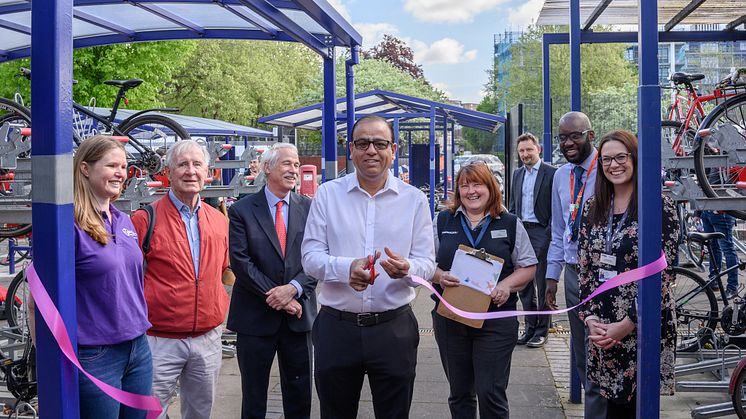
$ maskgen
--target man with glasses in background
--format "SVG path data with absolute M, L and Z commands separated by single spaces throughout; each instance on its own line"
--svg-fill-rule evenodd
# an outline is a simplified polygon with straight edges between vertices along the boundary
M 408 418 L 413 391 L 419 334 L 418 324 L 409 304 L 415 297 L 413 274 L 429 280 L 435 271 L 434 241 L 429 207 L 423 193 L 390 174 L 389 169 L 398 147 L 393 142 L 393 130 L 384 118 L 368 116 L 357 121 L 353 128 L 350 151 L 356 172 L 320 185 L 311 206 L 302 246 L 303 266 L 306 273 L 320 281 L 319 301 L 321 309 L 313 327 L 315 381 L 320 403 L 321 418 L 352 419 L 357 417 L 359 400 L 364 377 L 368 375 L 376 418 Z
M 578 266 L 578 231 L 585 202 L 594 194 L 597 168 L 597 151 L 593 145 L 595 135 L 588 117 L 582 112 L 569 112 L 562 116 L 559 122 L 559 134 L 554 138 L 559 144 L 560 150 L 568 162 L 556 170 L 553 181 L 552 194 L 552 211 L 551 222 L 552 238 L 548 253 L 546 279 L 546 304 L 549 309 L 557 309 L 556 298 L 558 281 L 564 266 L 564 283 L 566 304 L 568 308 L 579 303 Z M 586 418 L 606 418 L 606 401 L 600 394 L 599 386 L 587 380 L 585 371 L 587 335 L 586 327 L 578 316 L 577 311 L 568 312 L 571 334 L 572 350 L 575 357 L 577 370 L 584 388 L 585 400 L 584 410 Z

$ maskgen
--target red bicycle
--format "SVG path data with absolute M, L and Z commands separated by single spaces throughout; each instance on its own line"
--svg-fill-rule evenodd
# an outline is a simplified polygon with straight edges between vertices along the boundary
M 669 111 L 669 115 L 675 119 L 662 122 L 662 138 L 670 144 L 676 155 L 680 156 L 693 154 L 696 180 L 707 197 L 735 197 L 746 196 L 746 111 L 746 84 L 731 84 L 728 79 L 717 86 L 711 94 L 701 96 L 691 83 L 705 78 L 703 74 L 674 73 L 670 78 L 675 87 L 682 88 L 687 92 L 686 97 L 677 93 L 674 102 Z M 717 167 L 705 165 L 706 156 L 720 156 Z M 746 211 L 737 210 L 728 212 L 741 219 L 746 219 Z M 689 106 L 685 116 L 681 117 L 685 106 Z M 716 135 L 698 135 L 699 132 L 710 134 L 720 132 Z

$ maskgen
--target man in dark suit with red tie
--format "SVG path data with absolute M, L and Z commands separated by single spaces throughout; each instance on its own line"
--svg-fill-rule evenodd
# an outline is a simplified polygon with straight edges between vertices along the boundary
M 317 281 L 303 273 L 300 249 L 311 200 L 292 191 L 298 180 L 300 164 L 295 146 L 285 143 L 278 143 L 263 154 L 261 168 L 267 179 L 266 186 L 258 193 L 242 198 L 229 209 L 229 247 L 231 266 L 237 278 L 233 290 L 228 319 L 227 328 L 237 332 L 237 353 L 242 385 L 242 419 L 265 419 L 270 370 L 276 353 L 279 361 L 284 415 L 287 419 L 309 418 L 311 405 L 311 346 L 310 331 L 317 312 L 315 288 Z
M 530 133 L 524 133 L 516 139 L 516 147 L 523 166 L 513 171 L 512 186 L 509 202 L 509 211 L 520 218 L 526 230 L 539 263 L 536 270 L 535 277 L 519 294 L 523 309 L 529 311 L 544 310 L 546 284 L 547 254 L 551 240 L 551 211 L 553 178 L 556 168 L 540 161 L 541 147 L 536 137 Z M 542 347 L 546 341 L 551 317 L 547 315 L 525 316 L 525 331 L 518 339 L 518 344 L 534 348 Z

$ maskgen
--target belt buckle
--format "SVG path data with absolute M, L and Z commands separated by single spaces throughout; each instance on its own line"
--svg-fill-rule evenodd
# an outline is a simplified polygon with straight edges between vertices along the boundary
M 356 322 L 358 327 L 366 327 L 371 325 L 375 325 L 377 323 L 377 319 L 378 313 L 358 313 L 357 316 L 357 322 Z

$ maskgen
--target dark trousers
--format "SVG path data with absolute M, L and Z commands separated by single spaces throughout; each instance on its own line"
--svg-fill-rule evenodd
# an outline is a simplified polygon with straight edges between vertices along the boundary
M 629 402 L 623 403 L 617 403 L 613 401 L 607 401 L 607 406 L 608 406 L 606 418 L 609 419 L 636 419 L 636 395 Z
M 413 392 L 419 335 L 418 323 L 410 308 L 388 322 L 360 328 L 355 323 L 338 318 L 322 309 L 315 320 L 312 333 L 315 361 L 315 382 L 320 403 L 321 419 L 353 419 L 357 417 L 358 407 L 364 376 L 368 375 L 372 395 L 375 417 L 381 419 L 408 419 Z
M 262 419 L 266 418 L 267 396 L 271 368 L 277 352 L 280 372 L 284 417 L 291 419 L 309 418 L 311 407 L 311 348 L 310 333 L 291 331 L 284 320 L 277 334 L 269 336 L 254 336 L 237 333 L 236 352 L 241 375 L 242 397 L 241 419 Z
M 509 379 L 512 353 L 517 341 L 518 322 L 515 317 L 485 321 L 484 326 L 479 330 L 448 319 L 432 311 L 434 331 L 444 369 L 450 385 L 449 408 L 453 419 L 476 419 L 478 401 L 479 418 L 509 418 L 509 409 L 506 391 Z
M 518 293 L 523 309 L 527 311 L 545 310 L 546 277 L 548 248 L 551 241 L 551 231 L 544 227 L 537 225 L 527 225 L 526 229 L 534 251 L 539 262 L 536 271 L 534 279 L 526 285 L 524 289 Z M 525 328 L 526 334 L 530 337 L 536 336 L 541 337 L 547 336 L 549 326 L 551 319 L 551 315 L 536 315 L 534 316 L 525 316 Z

